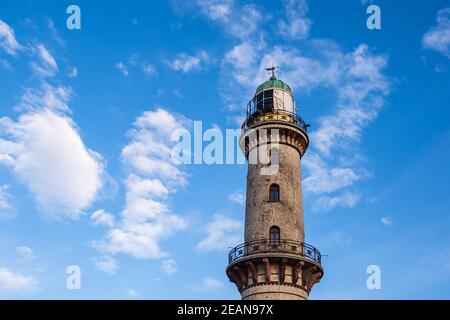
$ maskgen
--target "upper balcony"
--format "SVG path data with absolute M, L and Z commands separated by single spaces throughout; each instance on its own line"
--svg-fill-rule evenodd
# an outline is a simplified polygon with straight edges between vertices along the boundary
M 266 90 L 262 96 L 257 95 L 248 103 L 247 108 L 246 118 L 241 128 L 244 131 L 254 126 L 264 122 L 277 121 L 286 122 L 298 126 L 306 133 L 309 126 L 300 116 L 292 111 L 296 110 L 296 107 L 286 110 L 284 101 L 280 98 L 272 95 L 274 94 L 264 95 L 270 90 Z

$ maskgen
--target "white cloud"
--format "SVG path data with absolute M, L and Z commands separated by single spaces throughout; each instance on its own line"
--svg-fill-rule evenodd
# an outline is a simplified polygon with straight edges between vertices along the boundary
M 126 77 L 130 76 L 129 75 L 129 72 L 127 67 L 123 62 L 119 62 L 116 64 L 116 68 Z
M 223 215 L 216 214 L 211 222 L 204 227 L 206 235 L 201 241 L 197 244 L 196 249 L 203 252 L 210 251 L 219 250 L 226 250 L 232 247 L 237 245 L 241 240 L 241 233 L 242 229 L 241 222 Z
M 280 34 L 286 38 L 299 39 L 299 40 L 307 38 L 309 34 L 310 29 L 312 22 L 306 16 L 308 10 L 308 6 L 306 0 L 284 0 L 285 7 L 286 13 L 287 21 L 281 20 L 278 25 Z
M 386 217 L 382 217 L 381 221 L 384 225 L 391 226 L 393 223 L 393 219 L 391 217 L 387 216 Z
M 121 215 L 122 219 L 115 227 L 107 232 L 103 240 L 93 242 L 94 247 L 102 251 L 114 254 L 121 252 L 142 259 L 153 259 L 163 257 L 167 255 L 160 247 L 160 241 L 171 236 L 180 230 L 186 228 L 187 222 L 182 216 L 176 215 L 171 212 L 167 202 L 170 195 L 186 184 L 186 174 L 171 161 L 171 149 L 174 143 L 170 138 L 172 131 L 190 122 L 181 116 L 174 115 L 160 108 L 154 111 L 144 112 L 136 121 L 129 133 L 131 140 L 122 150 L 122 160 L 129 173 L 125 182 L 126 194 L 126 203 Z
M 9 219 L 14 218 L 17 214 L 15 209 L 12 203 L 12 196 L 8 191 L 10 187 L 9 185 L 0 185 L 0 218 Z M 3 161 L 5 163 L 9 161 L 9 159 L 0 153 L 0 165 L 1 165 Z M 0 150 L 2 149 L 2 145 L 3 143 L 1 137 L 0 139 Z
M 71 89 L 63 86 L 54 86 L 44 82 L 40 88 L 25 88 L 24 93 L 19 104 L 14 108 L 18 111 L 37 111 L 45 109 L 49 109 L 53 111 L 70 113 L 70 108 L 68 104 L 73 93 Z
M 146 63 L 141 66 L 142 70 L 143 71 L 145 75 L 149 76 L 153 76 L 157 74 L 156 68 L 152 64 Z
M 358 203 L 360 198 L 359 195 L 348 192 L 342 194 L 337 196 L 322 196 L 318 198 L 314 206 L 314 211 L 329 211 L 333 209 L 338 206 L 341 206 L 347 208 L 352 208 Z
M 21 49 L 21 47 L 17 41 L 15 37 L 15 34 L 13 29 L 7 24 L 4 21 L 0 19 L 0 46 L 6 53 L 11 55 L 15 55 L 17 51 Z
M 197 3 L 202 14 L 206 16 L 207 18 L 223 27 L 225 31 L 235 38 L 245 39 L 251 37 L 257 33 L 260 24 L 263 20 L 263 16 L 257 6 L 251 4 L 247 4 L 242 6 L 237 5 L 233 0 L 199 0 Z
M 198 3 L 202 11 L 202 13 L 212 20 L 223 20 L 223 21 L 227 20 L 231 13 L 232 9 L 232 0 L 199 0 Z
M 110 256 L 106 255 L 98 258 L 93 258 L 93 261 L 95 268 L 103 272 L 110 274 L 116 274 L 118 269 L 118 264 L 117 260 Z
M 51 33 L 52 37 L 60 46 L 65 47 L 66 43 L 65 42 L 61 37 L 58 32 L 54 24 L 54 21 L 48 18 L 47 25 Z
M 139 292 L 133 289 L 127 289 L 127 296 L 132 299 L 135 299 L 139 297 L 140 296 Z
M 438 11 L 436 21 L 437 19 L 437 25 L 429 29 L 424 35 L 422 39 L 422 44 L 424 48 L 437 51 L 438 52 L 450 59 L 450 7 Z
M 172 259 L 168 259 L 161 262 L 161 267 L 165 274 L 166 272 L 167 276 L 171 276 L 172 274 L 176 273 L 178 269 L 177 268 L 176 261 Z
M 7 70 L 11 70 L 9 71 L 13 70 L 12 66 L 11 65 L 7 60 L 1 59 L 0 60 L 0 66 Z
M 332 233 L 330 237 L 331 243 L 340 247 L 346 247 L 350 246 L 352 242 L 352 238 L 349 236 L 347 231 L 343 230 L 339 230 Z
M 34 253 L 32 249 L 26 246 L 21 246 L 16 248 L 16 252 L 19 258 L 29 260 L 27 259 L 32 259 L 35 257 Z
M 12 171 L 28 188 L 32 193 L 40 210 L 48 217 L 58 218 L 62 217 L 77 218 L 91 205 L 102 185 L 101 177 L 103 170 L 103 165 L 99 155 L 89 149 L 84 145 L 77 128 L 72 119 L 58 111 L 68 109 L 68 89 L 62 87 L 56 88 L 45 83 L 40 91 L 27 89 L 19 106 L 20 110 L 27 110 L 15 121 L 7 117 L 0 118 L 0 163 L 8 166 Z
M 58 66 L 54 58 L 44 45 L 38 44 L 35 49 L 36 52 L 39 59 L 37 62 L 32 62 L 31 65 L 32 68 L 38 76 L 43 77 L 50 77 L 55 75 L 58 71 Z
M 243 205 L 245 200 L 245 197 L 242 191 L 238 191 L 229 195 L 228 198 L 229 201 L 237 203 L 241 205 Z
M 0 210 L 10 209 L 11 207 L 10 200 L 11 196 L 7 190 L 9 189 L 9 186 L 7 185 L 0 185 Z M 0 156 L 0 164 L 2 160 L 1 159 L 1 153 Z M 0 144 L 1 144 L 2 141 L 0 139 Z M 1 146 L 0 146 L 0 150 L 1 150 Z
M 225 70 L 226 72 L 228 64 L 232 67 L 230 74 L 239 85 L 243 85 L 249 87 L 255 84 L 259 80 L 255 80 L 255 62 L 258 57 L 258 53 L 265 45 L 264 43 L 242 42 L 241 44 L 237 45 L 225 54 L 224 60 Z M 257 78 L 262 80 L 260 76 Z
M 35 278 L 31 276 L 27 276 L 17 273 L 13 272 L 8 269 L 4 267 L 0 267 L 0 291 L 7 292 L 26 292 L 35 291 L 38 287 L 38 282 Z
M 75 67 L 71 67 L 73 68 L 70 68 L 68 75 L 71 78 L 77 78 L 78 74 L 78 69 Z
M 225 287 L 225 284 L 220 280 L 216 278 L 207 276 L 201 282 L 192 286 L 192 290 L 196 292 L 205 293 L 216 291 L 221 289 Z
M 317 194 L 329 193 L 337 191 L 352 185 L 357 181 L 361 180 L 363 177 L 357 174 L 352 168 L 346 167 L 328 167 L 326 163 L 317 153 L 314 153 L 304 158 L 302 161 L 305 168 L 309 174 L 303 181 L 303 187 L 305 191 Z
M 387 66 L 387 61 L 385 57 L 372 54 L 367 45 L 360 45 L 351 53 L 345 56 L 343 63 L 344 76 L 340 83 L 338 90 L 337 110 L 333 114 L 321 118 L 319 124 L 319 128 L 314 132 L 311 135 L 319 152 L 325 155 L 329 155 L 332 150 L 341 149 L 348 143 L 359 141 L 362 131 L 365 127 L 377 117 L 379 110 L 384 104 L 384 98 L 389 92 L 390 86 L 389 82 L 381 72 Z
M 239 8 L 235 8 L 231 17 L 226 25 L 226 28 L 230 34 L 238 38 L 245 39 L 254 36 L 257 32 L 263 19 L 262 13 L 258 9 L 255 5 L 248 4 L 250 5 L 245 5 Z
M 208 289 L 216 289 L 221 288 L 225 286 L 223 282 L 215 278 L 210 277 L 206 277 L 203 282 L 204 287 Z
M 92 222 L 93 225 L 105 226 L 112 227 L 114 226 L 114 215 L 105 211 L 104 209 L 100 209 L 98 210 L 97 210 L 93 213 L 92 214 L 90 218 Z
M 189 55 L 183 52 L 179 54 L 174 60 L 166 62 L 170 68 L 176 71 L 181 71 L 187 73 L 191 71 L 198 70 L 204 68 L 206 64 L 208 64 L 210 59 L 208 55 L 205 51 L 201 51 L 194 55 Z
M 144 75 L 149 76 L 153 76 L 157 75 L 157 71 L 154 65 L 144 60 L 141 60 L 138 54 L 133 54 L 128 60 L 130 66 L 136 67 L 140 68 Z

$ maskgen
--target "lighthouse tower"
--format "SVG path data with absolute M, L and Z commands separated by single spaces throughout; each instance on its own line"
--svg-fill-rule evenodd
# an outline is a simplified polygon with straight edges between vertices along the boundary
M 289 86 L 275 77 L 275 67 L 265 69 L 272 72 L 270 79 L 259 86 L 247 107 L 247 116 L 242 126 L 242 133 L 240 139 L 240 146 L 248 161 L 245 221 L 245 242 L 231 250 L 229 254 L 229 262 L 226 272 L 231 282 L 235 283 L 243 300 L 284 300 L 307 299 L 314 284 L 320 281 L 324 273 L 321 263 L 321 256 L 318 250 L 305 242 L 301 179 L 301 160 L 307 149 L 309 142 L 307 131 L 308 125 L 298 115 L 293 95 Z

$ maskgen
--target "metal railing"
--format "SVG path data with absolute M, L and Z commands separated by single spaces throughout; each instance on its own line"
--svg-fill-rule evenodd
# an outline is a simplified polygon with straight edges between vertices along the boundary
M 248 104 L 247 107 L 247 115 L 246 119 L 242 125 L 241 129 L 245 130 L 252 126 L 261 122 L 270 121 L 282 121 L 294 124 L 298 126 L 306 132 L 309 125 L 295 112 L 283 110 L 278 108 L 277 106 L 284 105 L 283 101 L 277 97 L 272 96 L 271 97 L 267 97 L 257 100 L 255 96 Z M 296 106 L 294 106 L 294 110 L 298 110 Z
M 281 253 L 297 255 L 307 258 L 321 264 L 321 254 L 316 248 L 311 245 L 293 240 L 285 240 L 271 241 L 267 239 L 255 240 L 241 244 L 232 249 L 229 254 L 229 264 L 230 264 L 243 258 L 250 255 L 266 253 Z
M 262 122 L 271 121 L 282 121 L 297 125 L 303 130 L 307 133 L 307 129 L 310 125 L 305 122 L 300 116 L 295 113 L 283 110 L 277 109 L 272 109 L 270 110 L 258 110 L 248 116 L 243 123 L 241 129 L 244 131 L 254 125 L 258 124 Z

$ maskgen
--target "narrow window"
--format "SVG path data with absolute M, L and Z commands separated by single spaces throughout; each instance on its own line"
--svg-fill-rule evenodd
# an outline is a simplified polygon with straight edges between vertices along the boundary
M 273 225 L 270 229 L 269 236 L 269 243 L 272 245 L 278 245 L 280 242 L 280 230 L 278 227 L 274 226 Z
M 279 186 L 276 184 L 272 184 L 269 189 L 269 201 L 272 202 L 279 202 L 280 200 L 280 193 Z
M 263 92 L 259 93 L 256 97 L 256 106 L 257 110 L 263 110 L 264 103 Z
M 264 91 L 264 110 L 271 109 L 273 108 L 273 90 L 266 90 L 268 91 Z

